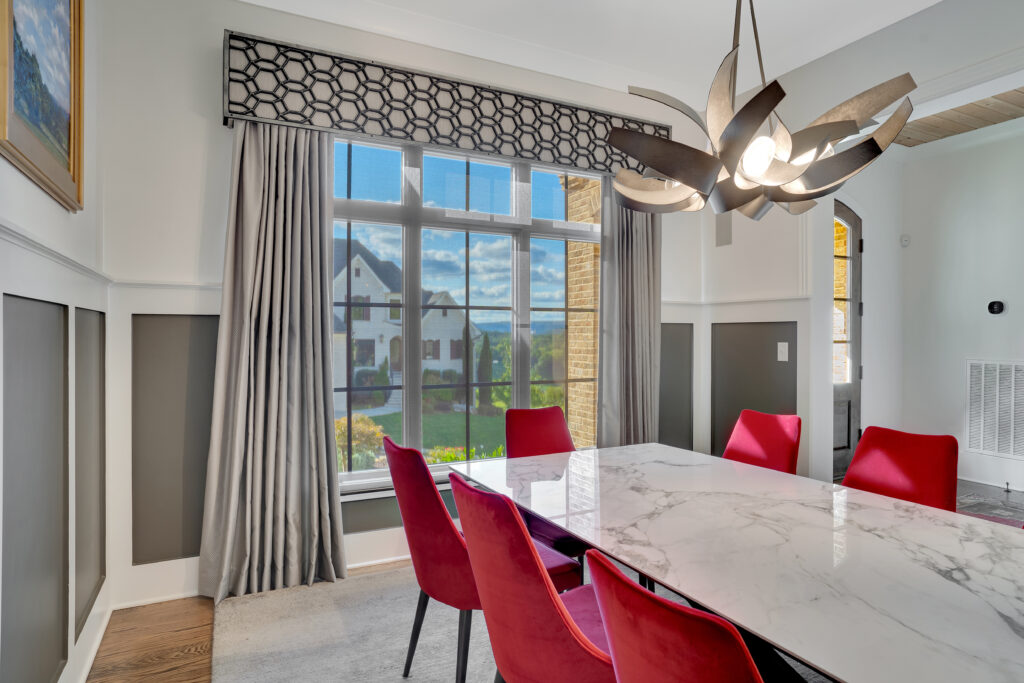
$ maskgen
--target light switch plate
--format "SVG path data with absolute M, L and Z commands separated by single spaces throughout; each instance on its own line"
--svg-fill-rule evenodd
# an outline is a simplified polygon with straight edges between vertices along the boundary
M 789 358 L 789 353 L 788 342 L 778 342 L 777 347 L 777 360 L 780 362 L 788 362 Z

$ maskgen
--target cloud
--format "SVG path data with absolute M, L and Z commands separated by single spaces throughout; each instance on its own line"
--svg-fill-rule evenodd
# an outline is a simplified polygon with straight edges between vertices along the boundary
M 58 0 L 50 0 L 44 7 L 42 0 L 35 4 L 24 2 L 14 2 L 14 14 L 18 32 L 28 51 L 37 58 L 44 83 L 58 103 L 68 111 L 70 107 L 70 26 L 66 1 Z
M 382 227 L 366 227 L 354 225 L 352 229 L 352 238 L 359 241 L 380 258 L 400 264 L 402 256 L 402 232 L 400 228 Z
M 562 283 L 565 279 L 565 274 L 564 270 L 557 270 L 543 265 L 535 266 L 531 265 L 531 277 L 533 282 L 538 283 Z
M 564 291 L 557 289 L 559 290 L 535 291 L 531 292 L 531 301 L 535 302 L 539 301 L 548 302 L 555 302 L 560 303 L 564 301 Z

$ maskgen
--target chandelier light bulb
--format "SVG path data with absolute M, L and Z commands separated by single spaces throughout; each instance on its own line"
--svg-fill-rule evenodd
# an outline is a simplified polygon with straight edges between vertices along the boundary
M 769 136 L 760 136 L 753 140 L 744 152 L 740 162 L 743 173 L 747 178 L 753 179 L 760 178 L 770 166 L 776 152 L 776 142 Z

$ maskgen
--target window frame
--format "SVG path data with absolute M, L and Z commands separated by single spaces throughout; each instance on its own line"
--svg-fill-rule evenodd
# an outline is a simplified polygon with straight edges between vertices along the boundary
M 398 204 L 333 197 L 333 222 L 400 225 L 403 233 L 401 320 L 402 345 L 402 386 L 384 388 L 402 391 L 402 436 L 404 445 L 420 448 L 422 444 L 422 381 L 423 363 L 421 258 L 422 230 L 435 228 L 512 236 L 512 375 L 511 402 L 514 407 L 530 407 L 530 239 L 534 237 L 600 243 L 601 224 L 532 218 L 531 170 L 598 179 L 608 183 L 607 175 L 482 153 L 464 153 L 433 145 L 393 142 L 389 144 L 355 135 L 337 135 L 335 141 L 353 144 L 388 147 L 402 151 L 402 202 Z M 511 166 L 511 215 L 493 214 L 425 206 L 422 194 L 422 160 L 424 154 L 464 158 L 470 161 Z M 359 470 L 352 472 L 338 472 L 342 491 L 386 490 L 391 486 L 388 470 Z M 447 472 L 447 464 L 433 464 L 430 469 L 437 475 Z M 389 304 L 362 304 L 368 309 Z M 353 181 L 349 167 L 348 185 Z M 600 306 L 597 313 L 600 322 Z

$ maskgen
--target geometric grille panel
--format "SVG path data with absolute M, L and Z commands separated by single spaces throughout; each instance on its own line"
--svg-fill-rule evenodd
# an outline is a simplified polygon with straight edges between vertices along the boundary
M 591 171 L 613 173 L 622 167 L 643 171 L 643 166 L 604 142 L 613 126 L 669 138 L 672 130 L 668 126 L 487 87 L 280 43 L 226 30 L 224 47 L 225 77 L 224 118 L 259 121 L 419 142 L 560 165 Z

